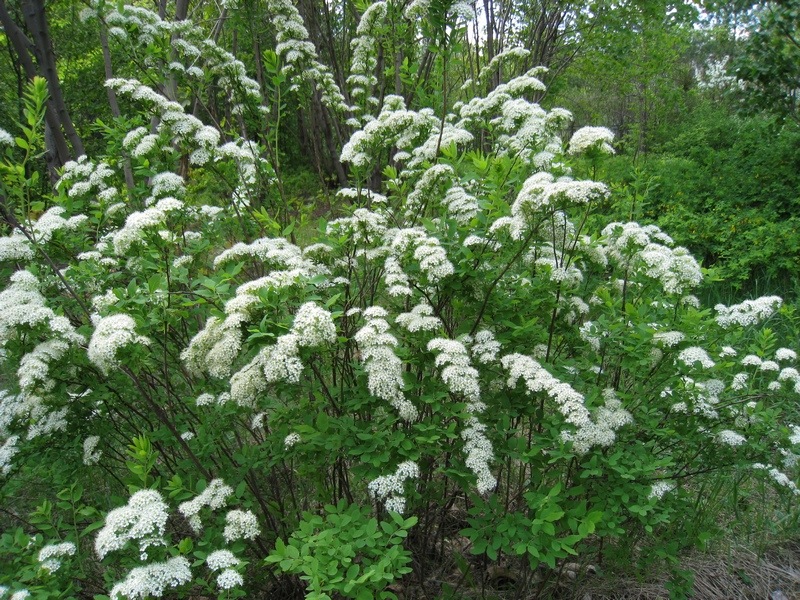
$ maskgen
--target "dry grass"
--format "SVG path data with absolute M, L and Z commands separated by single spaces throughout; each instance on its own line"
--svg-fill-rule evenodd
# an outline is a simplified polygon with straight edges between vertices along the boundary
M 800 542 L 788 542 L 771 547 L 762 557 L 744 548 L 734 549 L 724 555 L 702 554 L 693 555 L 682 561 L 681 568 L 694 573 L 694 580 L 691 598 L 697 600 L 770 600 L 775 592 L 782 592 L 784 598 L 791 600 L 800 599 Z M 598 577 L 585 579 L 566 597 L 572 600 L 652 600 L 669 598 L 666 576 L 647 583 L 621 578 Z

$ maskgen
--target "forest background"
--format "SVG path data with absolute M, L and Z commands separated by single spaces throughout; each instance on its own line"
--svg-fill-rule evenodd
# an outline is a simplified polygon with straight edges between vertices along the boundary
M 496 1 L 330 2 L 268 0 L 144 2 L 0 0 L 0 125 L 4 148 L 1 245 L 3 370 L 2 471 L 2 592 L 14 597 L 149 597 L 164 593 L 302 597 L 463 597 L 503 580 L 500 595 L 549 594 L 591 571 L 667 574 L 666 593 L 682 598 L 692 591 L 692 574 L 680 565 L 689 547 L 707 548 L 732 518 L 740 540 L 760 549 L 767 539 L 797 539 L 796 462 L 774 467 L 800 440 L 795 409 L 766 393 L 796 394 L 798 270 L 800 249 L 800 3 Z M 474 230 L 489 250 L 502 219 L 523 214 L 505 189 L 592 204 L 592 213 L 549 212 L 550 226 L 529 219 L 524 241 L 544 239 L 528 262 L 548 274 L 542 284 L 521 265 L 524 250 L 497 243 L 496 279 L 470 281 L 482 255 L 465 250 L 455 267 L 421 247 L 445 247 L 451 258 Z M 686 247 L 703 268 L 669 266 L 678 282 L 644 267 L 637 282 L 622 242 L 603 268 L 580 277 L 609 283 L 564 309 L 572 268 L 591 255 L 590 246 L 624 238 L 605 224 L 657 225 L 673 239 L 645 234 L 671 248 Z M 473 123 L 469 141 L 451 127 L 475 98 L 497 98 L 516 81 L 524 93 L 506 92 L 543 111 L 535 142 L 553 173 L 605 182 L 606 187 L 556 188 L 528 180 L 541 160 L 515 147 L 501 118 Z M 516 386 L 524 356 L 535 356 L 563 379 L 587 371 L 583 401 L 602 435 L 575 421 L 574 409 L 536 363 L 524 394 L 556 399 L 558 410 L 509 402 L 486 429 L 477 392 L 503 371 Z M 408 296 L 395 323 L 406 326 L 395 379 L 381 384 L 375 363 L 387 359 L 386 316 L 368 307 Z M 136 537 L 129 522 L 108 530 L 115 505 L 136 512 L 135 496 L 151 489 L 167 495 L 192 527 L 169 513 L 161 494 L 147 501 L 164 509 Z M 380 150 L 363 142 L 371 124 L 405 110 L 419 153 L 391 130 Z M 308 266 L 314 243 L 324 242 L 351 260 L 346 276 Z M 440 178 L 442 165 L 486 195 L 458 209 Z M 713 383 L 686 379 L 696 366 L 730 372 L 724 401 Z M 627 439 L 649 451 L 620 458 L 609 442 L 633 421 L 639 427 Z M 38 321 L 10 315 L 12 307 L 37 305 L 35 287 L 53 314 Z M 514 351 L 474 375 L 467 367 L 467 347 L 476 368 L 496 342 Z M 292 283 L 248 284 L 274 275 L 272 263 L 299 270 Z M 413 233 L 404 241 L 383 227 L 402 213 Z M 255 364 L 267 374 L 243 393 L 242 374 Z M 778 491 L 750 481 L 753 466 L 769 473 Z M 231 501 L 247 509 L 213 517 L 201 513 Z M 448 445 L 464 442 L 467 461 L 453 466 Z M 449 198 L 449 225 L 427 193 Z M 603 234 L 581 242 L 570 219 Z M 576 136 L 586 126 L 603 126 L 582 149 Z M 700 306 L 736 305 L 728 321 Z M 256 315 L 241 300 L 250 293 L 268 309 Z M 686 431 L 663 414 L 692 413 Z M 214 574 L 186 576 L 189 558 Z M 277 347 L 287 366 L 270 375 Z M 744 327 L 736 346 L 727 332 L 732 323 Z M 358 212 L 386 202 L 377 219 Z M 170 226 L 142 242 L 147 226 Z M 400 419 L 369 403 L 388 401 Z M 707 343 L 721 359 L 694 352 Z M 732 346 L 746 359 L 726 364 Z M 116 564 L 106 557 L 111 551 L 127 552 Z M 419 331 L 442 334 L 424 344 Z M 211 551 L 223 537 L 231 551 Z M 215 524 L 196 529 L 201 514 Z M 496 479 L 487 465 L 505 465 Z M 372 249 L 370 235 L 388 240 Z M 736 370 L 757 368 L 749 380 Z M 50 347 L 42 328 L 56 332 Z

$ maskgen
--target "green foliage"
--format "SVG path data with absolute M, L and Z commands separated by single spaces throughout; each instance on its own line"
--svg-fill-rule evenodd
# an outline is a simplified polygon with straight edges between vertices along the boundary
M 582 541 L 594 533 L 597 524 L 603 517 L 601 510 L 587 514 L 587 504 L 573 501 L 581 496 L 582 490 L 577 488 L 563 494 L 560 484 L 556 484 L 549 492 L 531 491 L 524 493 L 526 508 L 524 512 L 507 512 L 506 507 L 500 504 L 497 496 L 490 497 L 487 502 L 480 501 L 470 511 L 469 528 L 462 530 L 462 534 L 472 542 L 471 551 L 475 554 L 485 554 L 491 561 L 498 561 L 502 555 L 526 557 L 530 569 L 536 569 L 541 562 L 555 570 L 557 562 L 578 554 L 576 549 Z
M 733 66 L 734 73 L 747 84 L 743 90 L 745 110 L 751 113 L 757 110 L 765 110 L 774 114 L 800 122 L 798 87 L 800 83 L 800 42 L 797 32 L 800 27 L 800 2 L 791 1 L 767 2 L 757 8 L 757 22 L 745 40 L 743 51 L 737 58 Z
M 775 221 L 757 235 L 775 234 L 793 225 L 791 186 L 770 179 L 795 142 L 790 133 L 759 163 L 766 125 L 756 120 L 732 135 L 732 123 L 707 116 L 679 131 L 658 162 L 608 158 L 603 145 L 610 131 L 581 128 L 582 149 L 568 142 L 569 115 L 534 103 L 544 90 L 534 69 L 500 87 L 485 80 L 487 95 L 453 103 L 468 40 L 453 2 L 438 2 L 422 27 L 424 60 L 401 46 L 417 25 L 396 7 L 358 34 L 366 52 L 354 136 L 337 157 L 348 166 L 351 186 L 339 191 L 341 218 L 309 227 L 320 208 L 319 176 L 289 168 L 292 104 L 317 81 L 293 85 L 287 69 L 308 67 L 329 86 L 307 101 L 330 108 L 333 83 L 306 40 L 262 53 L 261 83 L 244 78 L 245 67 L 190 22 L 166 24 L 147 10 L 129 7 L 107 14 L 149 86 L 129 79 L 111 82 L 128 116 L 93 125 L 106 150 L 67 164 L 54 191 L 35 176 L 47 89 L 39 79 L 30 84 L 17 140 L 0 169 L 7 235 L 0 240 L 5 275 L 0 304 L 3 391 L 0 397 L 3 499 L 26 529 L 2 539 L 15 573 L 4 568 L 2 581 L 44 596 L 112 590 L 169 567 L 170 595 L 248 597 L 288 590 L 312 598 L 394 598 L 393 583 L 446 578 L 454 561 L 468 586 L 485 578 L 489 564 L 521 564 L 526 583 L 535 569 L 559 575 L 572 557 L 670 570 L 673 595 L 687 594 L 692 583 L 680 564 L 684 550 L 708 545 L 720 533 L 712 513 L 740 506 L 731 496 L 770 485 L 775 503 L 786 507 L 799 492 L 795 483 L 799 429 L 796 310 L 771 297 L 736 307 L 705 308 L 694 295 L 703 273 L 694 258 L 659 229 L 635 221 L 660 218 L 687 245 L 714 222 L 715 202 L 733 212 L 761 202 L 761 195 L 737 196 L 736 185 L 768 181 Z M 654 52 L 625 89 L 637 91 L 641 118 L 623 114 L 633 154 L 664 140 L 674 119 L 657 101 L 681 68 L 659 80 L 656 69 L 671 47 L 689 42 L 679 23 L 659 31 L 660 3 L 616 15 L 632 29 L 615 56 L 627 59 L 639 43 L 654 42 Z M 22 543 L 38 549 L 49 539 L 73 541 L 77 551 L 62 579 L 46 581 Z M 776 246 L 790 246 L 789 235 L 771 247 L 746 239 L 725 275 L 763 266 L 782 273 Z M 292 3 L 284 3 L 271 24 L 306 32 Z M 400 74 L 394 96 L 366 76 L 374 71 L 385 78 Z M 465 541 L 480 561 L 453 557 Z M 593 178 L 617 175 L 612 192 Z M 718 229 L 706 252 L 729 240 Z M 127 596 L 161 595 L 162 591 L 141 587 Z
M 797 218 L 800 157 L 800 132 L 794 127 L 777 128 L 771 120 L 758 117 L 743 119 L 727 115 L 718 108 L 706 106 L 676 132 L 673 138 L 633 171 L 626 156 L 615 160 L 624 172 L 616 174 L 626 186 L 644 180 L 649 182 L 636 210 L 644 219 L 657 223 L 673 237 L 678 244 L 684 245 L 701 258 L 705 267 L 714 269 L 715 277 L 725 280 L 740 296 L 756 293 L 773 293 L 794 294 L 795 267 L 800 253 L 800 223 Z M 620 198 L 620 209 L 626 213 L 629 200 Z
M 411 554 L 401 546 L 410 529 L 417 521 L 416 517 L 404 519 L 396 513 L 390 513 L 390 521 L 379 521 L 369 515 L 366 509 L 341 501 L 335 506 L 327 505 L 323 516 L 305 512 L 297 530 L 292 534 L 287 543 L 280 539 L 276 540 L 275 548 L 265 560 L 266 564 L 274 564 L 280 572 L 299 575 L 307 584 L 306 598 L 313 600 L 330 600 L 332 595 L 363 600 L 370 598 L 396 599 L 396 595 L 385 590 L 386 586 L 410 571 Z

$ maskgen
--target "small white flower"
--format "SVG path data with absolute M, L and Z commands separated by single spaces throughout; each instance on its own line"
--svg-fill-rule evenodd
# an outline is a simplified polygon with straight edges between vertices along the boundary
M 224 539 L 229 543 L 239 539 L 253 539 L 259 535 L 260 531 L 257 518 L 251 511 L 231 510 L 226 514 L 225 521 L 226 522 L 223 534 Z
M 113 587 L 109 595 L 112 600 L 117 600 L 123 597 L 129 600 L 145 599 L 149 597 L 162 597 L 167 588 L 174 588 L 189 582 L 192 578 L 189 561 L 186 557 L 181 556 L 170 559 L 163 563 L 153 563 L 143 567 L 133 568 L 124 580 Z
M 696 363 L 699 362 L 704 369 L 712 368 L 715 364 L 706 351 L 699 347 L 690 347 L 683 350 L 678 356 L 678 360 L 679 360 L 688 366 L 692 366 Z
M 238 565 L 240 562 L 231 551 L 222 549 L 224 550 L 218 550 L 211 553 L 206 557 L 206 563 L 209 569 L 213 571 L 221 570 Z
M 746 438 L 740 434 L 736 432 L 729 430 L 724 430 L 717 433 L 717 438 L 720 443 L 731 446 L 740 446 L 746 443 Z
M 70 542 L 46 545 L 40 551 L 38 555 L 38 559 L 44 569 L 51 573 L 56 572 L 61 566 L 61 558 L 65 556 L 73 556 L 76 551 L 76 545 Z
M 95 329 L 90 340 L 87 353 L 89 360 L 95 364 L 104 373 L 110 373 L 118 364 L 117 353 L 121 348 L 134 344 L 149 345 L 150 341 L 147 337 L 136 334 L 136 323 L 133 318 L 125 314 L 116 314 L 105 317 L 98 317 L 95 323 Z
M 611 144 L 614 139 L 614 134 L 608 129 L 604 127 L 595 127 L 587 126 L 576 131 L 571 138 L 567 150 L 568 154 L 581 154 L 592 148 L 598 148 L 602 154 L 611 154 L 615 153 Z
M 232 569 L 225 569 L 217 578 L 217 584 L 220 589 L 225 590 L 231 589 L 237 586 L 243 585 L 243 578 L 238 572 Z
M 183 503 L 178 506 L 178 511 L 186 517 L 195 532 L 199 532 L 202 528 L 202 523 L 199 517 L 199 513 L 202 508 L 207 506 L 213 510 L 221 508 L 227 501 L 228 497 L 233 494 L 233 490 L 230 486 L 226 485 L 222 479 L 214 479 L 208 485 L 204 491 L 192 500 Z
M 98 534 L 95 541 L 95 549 L 101 561 L 110 552 L 122 549 L 130 540 L 138 540 L 140 553 L 145 553 L 148 547 L 152 545 L 165 545 L 163 538 L 168 517 L 168 508 L 161 495 L 156 490 L 138 490 L 129 500 L 127 505 L 113 510 L 106 516 L 105 525 Z
M 675 485 L 672 483 L 665 481 L 658 481 L 653 483 L 649 494 L 649 498 L 655 498 L 660 499 L 667 493 L 674 489 Z
M 743 372 L 735 375 L 731 384 L 731 388 L 735 391 L 740 391 L 746 388 L 749 375 Z
M 88 436 L 83 443 L 83 461 L 85 465 L 90 466 L 98 463 L 102 455 L 102 451 L 95 451 L 96 448 L 100 440 L 100 436 Z

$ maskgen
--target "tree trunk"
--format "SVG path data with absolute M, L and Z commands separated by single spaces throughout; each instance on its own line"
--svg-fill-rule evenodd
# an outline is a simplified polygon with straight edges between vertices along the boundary
M 105 24 L 101 22 L 100 29 L 100 38 L 104 62 L 104 70 L 106 79 L 113 79 L 113 72 L 106 28 Z M 135 186 L 130 158 L 126 157 L 123 162 L 123 170 L 127 189 L 130 197 Z M 119 118 L 121 114 L 115 93 L 113 89 L 106 87 L 110 107 L 112 114 L 115 118 Z
M 47 81 L 50 100 L 57 115 L 58 121 L 77 156 L 85 154 L 83 144 L 75 129 L 65 103 L 59 81 L 56 64 L 48 27 L 43 0 L 22 0 L 21 4 L 26 26 L 32 37 L 34 52 L 38 62 L 40 71 Z
M 56 170 L 67 162 L 71 157 L 65 136 L 59 124 L 57 115 L 51 103 L 47 101 L 45 113 L 46 129 L 45 134 L 46 152 L 45 159 L 48 165 L 48 170 L 51 181 L 55 181 L 58 176 Z M 0 21 L 11 46 L 28 80 L 32 79 L 39 74 L 29 52 L 32 45 L 25 34 L 11 17 L 8 11 L 4 0 L 0 0 Z M 21 97 L 24 90 L 20 89 L 19 93 Z

